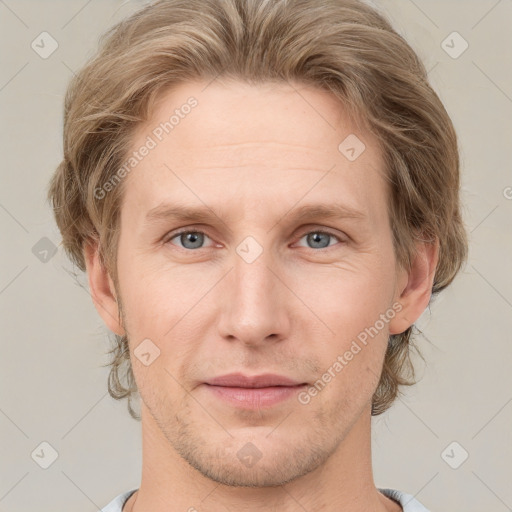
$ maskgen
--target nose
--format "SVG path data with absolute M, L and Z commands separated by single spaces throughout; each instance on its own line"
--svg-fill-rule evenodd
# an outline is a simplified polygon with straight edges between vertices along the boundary
M 251 263 L 235 252 L 233 256 L 233 267 L 219 289 L 220 315 L 218 323 L 219 334 L 223 339 L 232 340 L 238 340 L 246 345 L 257 346 L 270 341 L 278 341 L 289 337 L 290 317 L 288 309 L 291 301 L 291 293 L 285 284 L 286 279 L 277 261 L 270 252 L 265 250 Z

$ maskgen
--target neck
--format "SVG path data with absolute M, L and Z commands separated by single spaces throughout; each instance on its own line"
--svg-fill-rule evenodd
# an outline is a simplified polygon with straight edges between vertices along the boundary
M 314 470 L 283 485 L 272 487 L 234 487 L 220 484 L 208 478 L 187 463 L 172 447 L 142 403 L 142 432 L 143 450 L 142 479 L 140 488 L 126 503 L 123 512 L 163 512 L 208 510 L 213 512 L 229 510 L 244 512 L 256 512 L 278 509 L 282 512 L 292 512 L 299 508 L 319 512 L 333 512 L 341 510 L 356 512 L 371 510 L 377 512 L 398 512 L 403 510 L 400 505 L 381 494 L 374 486 L 371 459 L 371 417 L 369 408 L 361 415 L 330 457 Z

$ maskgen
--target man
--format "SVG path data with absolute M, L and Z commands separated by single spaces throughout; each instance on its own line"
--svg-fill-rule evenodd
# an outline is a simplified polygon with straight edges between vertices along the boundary
M 466 238 L 459 211 L 459 161 L 454 127 L 413 51 L 377 12 L 356 0 L 310 0 L 296 3 L 277 0 L 164 0 L 150 5 L 112 29 L 95 58 L 73 80 L 66 99 L 64 159 L 54 176 L 49 193 L 68 254 L 87 275 L 95 307 L 117 340 L 109 390 L 116 398 L 140 395 L 143 447 L 141 487 L 115 497 L 104 512 L 223 511 L 426 511 L 410 494 L 374 486 L 371 462 L 371 417 L 389 409 L 401 384 L 410 384 L 409 344 L 412 326 L 435 294 L 451 283 L 466 256 Z M 118 378 L 122 367 L 127 368 L 127 386 Z

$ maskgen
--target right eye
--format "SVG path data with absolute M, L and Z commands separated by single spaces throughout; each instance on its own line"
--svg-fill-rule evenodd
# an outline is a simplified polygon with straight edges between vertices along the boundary
M 200 249 L 205 237 L 209 238 L 206 234 L 200 231 L 188 230 L 182 230 L 174 233 L 170 233 L 171 236 L 167 236 L 165 242 L 166 244 L 177 238 L 181 245 L 177 245 L 184 249 L 194 250 L 195 249 Z

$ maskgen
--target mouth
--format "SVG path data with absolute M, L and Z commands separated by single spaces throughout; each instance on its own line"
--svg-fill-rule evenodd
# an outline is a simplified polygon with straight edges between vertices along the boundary
M 247 376 L 240 373 L 236 373 L 213 378 L 204 383 L 208 391 L 217 399 L 236 407 L 247 409 L 258 409 L 271 407 L 291 398 L 307 385 L 307 383 L 298 381 L 285 376 L 273 374 L 267 374 L 255 376 Z

